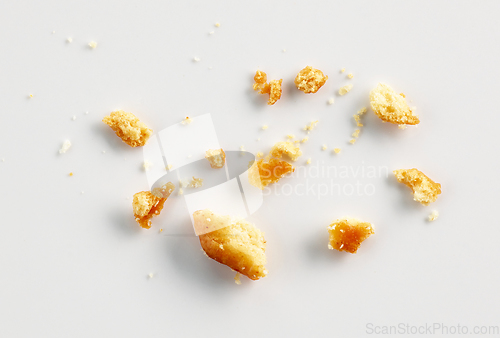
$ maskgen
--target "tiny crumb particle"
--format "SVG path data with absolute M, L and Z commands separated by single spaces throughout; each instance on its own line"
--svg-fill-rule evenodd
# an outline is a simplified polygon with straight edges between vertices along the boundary
M 2 162 L 5 162 L 5 158 L 2 158 Z
M 35 96 L 33 94 L 29 94 L 29 98 L 33 98 Z
M 81 191 L 81 194 L 84 194 L 84 191 Z
M 310 164 L 312 161 L 310 157 L 306 162 L 306 164 Z
M 170 164 L 169 163 L 166 167 L 166 170 L 171 170 L 173 166 Z
M 193 188 L 197 188 L 201 187 L 203 183 L 203 179 L 199 178 L 196 178 L 193 176 L 191 181 L 189 185 L 189 187 Z
M 241 285 L 241 281 L 240 278 L 241 274 L 238 272 L 237 272 L 234 278 L 235 282 L 237 285 Z
M 329 105 L 333 105 L 334 103 L 334 98 L 330 98 L 327 102 Z
M 434 210 L 433 210 L 431 214 L 428 217 L 428 221 L 432 221 L 436 220 L 439 216 L 439 215 L 438 211 Z
M 163 230 L 161 227 L 159 230 L 160 233 L 164 231 Z
M 326 144 L 323 144 L 322 148 L 323 152 L 325 150 L 327 150 L 327 148 Z
M 215 24 L 215 28 L 216 26 L 217 28 L 221 26 L 219 22 L 216 22 Z
M 181 188 L 179 188 L 179 192 L 178 193 L 179 195 L 183 195 L 183 189 Z
M 97 47 L 97 43 L 94 41 L 92 41 L 88 44 L 91 49 L 95 49 Z
M 260 137 L 255 140 L 260 141 Z
M 154 275 L 152 274 L 154 273 L 149 273 L 148 276 L 149 279 L 152 279 Z
M 283 49 L 282 52 L 285 53 L 286 51 L 286 49 Z
M 256 157 L 259 158 L 263 157 L 263 153 L 261 152 L 257 152 Z
M 53 29 L 52 34 L 55 34 L 57 32 L 54 30 Z
M 355 76 L 351 73 L 350 73 L 346 76 L 350 79 L 351 79 Z
M 262 130 L 267 130 L 268 129 L 268 125 L 263 125 L 262 128 Z
M 63 144 L 60 150 L 59 151 L 60 154 L 66 153 L 68 149 L 72 146 L 71 142 L 69 140 L 65 140 L 63 143 Z
M 353 87 L 353 85 L 351 84 L 347 84 L 349 85 L 346 85 L 340 88 L 338 92 L 339 94 L 340 95 L 344 95 L 351 91 L 351 90 Z
M 292 134 L 288 134 L 287 137 L 287 138 L 292 139 L 296 138 L 294 137 L 296 136 Z
M 72 118 L 72 119 L 74 122 L 77 118 L 75 114 Z
M 193 59 L 194 62 L 198 62 L 202 60 L 200 58 L 195 56 Z
M 65 40 L 69 43 L 72 43 L 73 39 L 70 37 L 69 37 Z
M 334 153 L 338 154 L 342 151 L 341 150 L 340 148 L 334 148 Z
M 408 127 L 404 124 L 400 124 L 399 126 L 398 124 L 398 128 L 402 130 L 406 129 Z
M 351 139 L 349 142 L 352 144 L 354 144 L 356 141 L 356 139 Z
M 357 138 L 358 138 L 360 133 L 360 129 L 356 129 L 354 133 L 353 132 L 352 137 Z
M 90 113 L 87 111 L 86 110 L 85 115 L 88 115 Z
M 313 130 L 316 126 L 319 121 L 317 120 L 310 122 L 310 125 L 306 125 L 304 128 L 305 131 L 309 132 Z
M 73 176 L 73 172 L 70 172 L 69 175 L 71 178 Z
M 213 35 L 214 33 L 214 31 L 210 31 L 209 34 L 209 35 Z
M 104 150 L 102 150 L 102 154 L 105 154 L 107 152 Z
M 188 125 L 192 123 L 193 119 L 191 119 L 188 115 L 181 123 L 181 124 L 186 125 Z
M 152 163 L 148 161 L 144 161 L 143 163 L 143 167 L 145 171 L 148 171 L 152 165 Z
M 304 143 L 308 141 L 308 137 L 304 137 L 301 141 L 301 143 Z
M 329 243 L 328 245 L 328 249 L 333 250 L 334 249 L 333 246 L 332 247 Z
M 344 73 L 345 72 L 345 68 L 343 68 L 339 71 L 342 73 Z

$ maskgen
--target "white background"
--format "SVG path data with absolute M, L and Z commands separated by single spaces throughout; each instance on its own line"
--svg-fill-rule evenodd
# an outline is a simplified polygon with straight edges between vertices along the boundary
M 499 325 L 499 279 L 498 164 L 498 122 L 500 1 L 254 1 L 250 2 L 224 1 L 3 1 L 0 5 L 0 160 L 1 225 L 0 248 L 0 337 L 279 336 L 361 337 L 368 334 L 366 324 L 385 325 L 439 323 L 446 325 Z M 142 230 L 133 220 L 131 204 L 133 194 L 148 188 L 142 165 L 142 150 L 124 145 L 100 119 L 117 108 L 132 112 L 157 132 L 187 117 L 211 112 L 222 147 L 266 152 L 289 133 L 304 137 L 303 126 L 313 120 L 320 120 L 296 165 L 300 168 L 310 156 L 315 166 L 347 166 L 355 170 L 372 166 L 392 169 L 417 167 L 442 184 L 443 192 L 437 202 L 427 208 L 413 201 L 410 190 L 396 182 L 392 174 L 369 178 L 351 173 L 348 178 L 302 177 L 287 178 L 283 183 L 316 185 L 326 183 L 374 185 L 375 194 L 353 193 L 283 196 L 279 191 L 265 197 L 263 206 L 250 220 L 266 233 L 269 276 L 255 283 L 242 277 L 242 285 L 235 285 L 232 270 L 204 257 L 196 237 L 167 235 L 170 225 L 192 231 L 187 217 L 170 200 L 151 230 Z M 420 113 L 421 125 L 403 130 L 382 122 L 369 110 L 357 144 L 347 144 L 355 127 L 351 116 L 360 108 L 369 105 L 368 92 L 381 81 L 404 93 Z M 327 250 L 327 224 L 347 214 L 373 223 L 377 230 L 354 255 Z M 270 79 L 283 79 L 283 98 L 272 107 L 250 87 L 257 67 L 267 72 Z M 307 65 L 322 69 L 330 78 L 317 94 L 305 95 L 292 85 L 296 73 Z M 351 82 L 355 88 L 344 97 L 335 95 L 340 86 Z M 64 156 L 57 153 L 65 138 L 74 145 Z M 441 214 L 433 224 L 425 219 L 435 208 Z M 176 214 L 181 223 L 168 224 L 166 216 Z M 330 154 L 334 147 L 343 148 L 340 155 Z M 93 39 L 98 45 L 94 51 L 87 46 Z M 334 106 L 326 105 L 330 96 L 335 98 Z

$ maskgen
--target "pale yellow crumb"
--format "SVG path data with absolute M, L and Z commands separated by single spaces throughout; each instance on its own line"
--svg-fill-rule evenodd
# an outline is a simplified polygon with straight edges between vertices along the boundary
M 73 174 L 71 171 L 69 174 L 70 177 L 74 175 Z
M 197 188 L 201 187 L 203 183 L 203 179 L 199 178 L 196 178 L 193 176 L 191 181 L 189 185 L 189 187 L 193 188 Z
M 92 41 L 88 44 L 90 48 L 95 49 L 97 47 L 97 43 L 94 41 Z
M 351 84 L 347 84 L 349 85 L 346 85 L 340 88 L 338 92 L 339 94 L 340 95 L 344 95 L 351 91 L 351 90 L 353 87 L 353 85 Z
M 200 58 L 195 56 L 194 58 L 193 56 L 193 61 L 196 62 L 198 62 L 202 60 Z
M 215 25 L 215 27 L 219 27 L 222 25 L 218 22 L 216 22 Z
M 308 141 L 308 137 L 304 137 L 301 141 L 301 143 L 304 143 Z
M 263 125 L 262 128 L 262 130 L 267 130 L 268 129 L 268 125 Z
M 353 116 L 358 127 L 362 127 L 364 125 L 360 122 L 361 120 L 361 116 L 367 112 L 367 108 L 365 107 L 363 107 L 354 115 Z
M 349 142 L 352 144 L 354 144 L 356 141 L 356 139 L 351 139 Z
M 168 164 L 166 167 L 166 170 L 171 170 L 173 166 L 172 164 Z
M 333 105 L 334 103 L 334 98 L 330 98 L 327 102 L 329 105 Z
M 356 138 L 359 137 L 360 131 L 360 129 L 356 129 L 354 133 L 351 135 Z
M 355 76 L 351 73 L 350 73 L 346 76 L 350 79 L 351 79 Z
M 321 70 L 317 69 L 307 66 L 298 73 L 294 81 L 297 88 L 305 93 L 315 93 L 324 85 L 328 78 L 328 76 L 325 76 Z
M 69 43 L 72 43 L 73 39 L 70 37 L 68 37 L 66 41 Z
M 345 68 L 343 68 L 339 71 L 342 73 L 344 73 L 345 72 Z
M 191 124 L 193 120 L 188 116 L 182 121 L 181 120 L 181 124 L 186 125 L 187 125 Z
M 144 160 L 143 167 L 146 172 L 147 171 L 149 170 L 152 165 L 152 163 L 146 160 L 145 162 Z
M 326 144 L 323 144 L 322 148 L 323 152 L 325 150 L 327 150 L 327 148 Z
M 209 161 L 211 167 L 215 169 L 219 169 L 225 166 L 225 158 L 226 158 L 224 150 L 221 148 L 219 149 L 214 149 L 216 150 L 211 149 L 207 150 L 205 158 Z
M 178 193 L 179 195 L 183 195 L 183 193 L 184 193 L 182 188 L 179 188 L 179 192 Z
M 237 285 L 241 285 L 241 281 L 240 278 L 241 274 L 238 272 L 236 272 L 236 274 L 234 278 L 235 282 Z
M 159 230 L 160 233 L 164 231 L 163 230 L 161 227 Z
M 306 164 L 310 164 L 312 161 L 310 157 L 306 162 Z
M 404 124 L 400 124 L 399 126 L 398 124 L 398 128 L 402 130 L 406 129 L 408 127 Z
M 319 121 L 317 120 L 310 122 L 310 125 L 306 125 L 304 128 L 304 130 L 309 132 L 310 131 L 311 131 L 315 128 Z
M 66 153 L 68 149 L 72 146 L 71 142 L 69 140 L 65 140 L 63 143 L 63 144 L 59 151 L 60 154 Z
M 263 157 L 263 153 L 261 152 L 257 152 L 256 157 L 259 158 Z
M 29 94 L 29 98 L 33 98 L 35 96 L 33 94 Z
M 210 31 L 209 34 L 209 35 L 213 35 L 214 33 L 214 31 Z
M 296 138 L 294 137 L 296 136 L 292 134 L 288 134 L 287 137 L 287 138 L 292 139 Z
M 154 273 L 150 273 L 149 275 L 148 273 L 148 278 L 151 279 L 152 279 L 154 275 L 152 274 Z
M 189 184 L 188 180 L 184 179 L 179 179 L 179 184 L 181 188 L 184 188 L 188 186 Z
M 77 117 L 75 114 L 72 118 L 73 122 L 74 121 L 78 118 Z
M 433 210 L 431 214 L 428 216 L 428 220 L 431 221 L 432 221 L 436 220 L 439 216 L 439 212 L 435 210 Z
M 379 118 L 384 121 L 399 125 L 404 124 L 415 125 L 420 122 L 418 115 L 414 113 L 414 108 L 409 107 L 404 94 L 398 93 L 388 85 L 381 83 L 379 83 L 376 88 L 370 92 L 370 102 L 372 109 Z
M 260 137 L 256 139 L 256 141 L 260 141 L 261 140 Z
M 337 154 L 339 154 L 341 152 L 341 148 L 334 148 L 334 152 Z

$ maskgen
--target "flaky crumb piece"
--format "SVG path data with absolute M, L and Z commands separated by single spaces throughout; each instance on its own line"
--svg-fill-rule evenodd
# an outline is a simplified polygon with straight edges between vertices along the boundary
M 339 94 L 340 95 L 344 95 L 351 91 L 351 90 L 353 87 L 353 85 L 351 84 L 347 84 L 349 85 L 346 85 L 340 88 L 338 92 Z
M 271 156 L 278 158 L 282 158 L 283 155 L 287 155 L 292 161 L 296 161 L 302 154 L 302 153 L 299 147 L 295 145 L 291 142 L 287 141 L 288 142 L 277 142 L 273 147 L 271 150 Z
M 402 130 L 406 129 L 408 127 L 404 124 L 400 124 L 399 126 L 398 124 L 398 128 Z
M 362 222 L 354 218 L 343 218 L 335 221 L 327 227 L 329 234 L 329 249 L 335 249 L 339 251 L 344 251 L 352 253 L 356 253 L 361 243 L 374 233 L 373 226 L 367 222 Z
M 151 218 L 160 214 L 165 202 L 175 188 L 174 184 L 170 182 L 159 188 L 153 189 L 153 192 L 145 191 L 134 194 L 133 201 L 133 208 L 135 219 L 139 224 L 143 228 L 147 229 L 151 228 Z
M 384 121 L 400 125 L 404 124 L 415 125 L 420 122 L 418 117 L 408 105 L 403 94 L 398 94 L 389 86 L 380 82 L 370 93 L 370 103 L 373 110 L 378 117 Z
M 262 130 L 267 130 L 268 129 L 268 125 L 263 125 L 262 128 Z
M 293 134 L 287 134 L 287 138 L 290 139 L 294 139 L 295 137 L 295 135 Z
M 241 285 L 241 281 L 240 278 L 241 274 L 238 272 L 236 272 L 236 274 L 234 278 L 235 282 L 237 285 Z
M 266 158 L 254 162 L 248 171 L 248 176 L 250 184 L 261 189 L 272 183 L 276 183 L 277 182 L 286 175 L 295 171 L 292 165 L 285 161 L 280 160 L 273 158 Z
M 60 154 L 66 153 L 72 145 L 70 141 L 69 140 L 65 140 L 63 143 L 63 144 L 59 151 Z
M 309 66 L 307 66 L 299 72 L 295 78 L 294 82 L 297 88 L 305 93 L 316 93 L 325 83 L 329 76 L 325 76 L 322 71 L 313 68 Z
M 172 164 L 168 164 L 165 168 L 166 170 L 170 170 L 174 167 L 173 166 Z
M 343 68 L 339 71 L 342 73 L 344 73 L 345 72 L 345 68 Z
M 210 149 L 206 151 L 206 153 L 205 157 L 209 162 L 211 167 L 217 169 L 219 169 L 223 167 L 225 163 L 225 153 L 223 149 L 222 148 L 220 149 L 216 149 L 214 150 Z
M 322 145 L 322 149 L 323 151 L 327 150 L 327 145 L 325 144 Z
M 355 138 L 359 137 L 360 131 L 360 129 L 356 129 L 354 133 L 353 132 L 352 137 L 356 137 Z
M 145 171 L 148 171 L 152 165 L 152 163 L 146 160 L 143 163 L 143 167 Z
M 341 152 L 341 148 L 334 148 L 334 153 L 339 154 Z
M 299 142 L 304 143 L 308 141 L 308 137 L 305 137 Z
M 433 210 L 431 214 L 428 217 L 428 221 L 432 221 L 436 220 L 439 216 L 439 215 L 438 211 L 434 210 Z
M 261 152 L 257 152 L 256 157 L 259 158 L 263 157 L 263 153 Z
M 102 121 L 111 127 L 118 137 L 122 138 L 122 141 L 133 147 L 144 146 L 153 132 L 133 114 L 119 110 L 111 113 L 110 115 L 105 117 Z
M 213 214 L 209 209 L 196 211 L 193 215 L 195 228 L 218 229 L 199 236 L 201 247 L 208 256 L 216 261 L 253 280 L 257 280 L 266 276 L 267 271 L 265 265 L 267 261 L 265 255 L 266 241 L 262 232 L 254 225 L 242 219 L 235 219 L 229 216 Z M 224 249 L 220 249 L 222 244 Z
M 433 181 L 423 173 L 414 167 L 413 169 L 406 169 L 394 170 L 393 172 L 400 183 L 403 183 L 412 189 L 414 196 L 414 200 L 419 202 L 424 205 L 427 205 L 435 201 L 441 193 L 441 184 L 437 183 Z
M 201 187 L 203 183 L 203 179 L 199 178 L 196 178 L 193 176 L 191 181 L 189 185 L 189 187 L 193 188 L 197 188 Z

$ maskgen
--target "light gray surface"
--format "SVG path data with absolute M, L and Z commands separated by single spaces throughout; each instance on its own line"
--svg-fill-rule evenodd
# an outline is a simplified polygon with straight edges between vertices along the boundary
M 254 1 L 247 5 L 234 1 L 5 1 L 0 4 L 0 160 L 2 231 L 0 238 L 0 337 L 214 336 L 277 336 L 278 332 L 293 336 L 360 337 L 367 333 L 366 325 L 431 324 L 482 326 L 500 325 L 499 319 L 498 224 L 498 105 L 500 2 L 490 1 L 365 1 L 320 2 Z M 233 282 L 234 272 L 204 257 L 196 237 L 167 236 L 158 232 L 164 217 L 160 216 L 149 231 L 139 229 L 131 215 L 131 196 L 147 187 L 141 149 L 126 147 L 100 120 L 114 108 L 134 112 L 156 132 L 189 117 L 211 112 L 222 147 L 264 151 L 290 132 L 303 138 L 302 126 L 317 118 L 319 122 L 296 165 L 302 166 L 307 158 L 322 166 L 347 166 L 355 170 L 372 166 L 393 169 L 416 166 L 443 185 L 443 195 L 429 208 L 412 201 L 409 189 L 396 183 L 392 175 L 370 178 L 349 174 L 349 178 L 301 177 L 286 180 L 293 185 L 328 183 L 374 185 L 374 195 L 288 196 L 269 195 L 251 220 L 266 233 L 269 276 L 255 283 L 243 277 L 241 286 Z M 364 118 L 365 125 L 355 146 L 347 143 L 354 128 L 352 114 L 368 103 L 369 90 L 382 81 L 405 93 L 420 114 L 421 125 L 404 131 L 378 120 L 371 111 Z M 328 251 L 326 225 L 345 214 L 375 223 L 376 232 L 355 255 Z M 283 98 L 274 106 L 266 106 L 264 97 L 251 91 L 252 77 L 257 67 L 284 81 Z M 330 78 L 317 94 L 307 96 L 293 88 L 294 75 L 307 64 L 323 70 Z M 343 98 L 336 95 L 339 86 L 354 83 L 354 89 Z M 65 138 L 74 145 L 64 156 L 57 153 Z M 427 215 L 436 208 L 441 216 L 433 223 L 426 222 Z M 343 148 L 340 156 L 330 154 L 335 146 Z M 86 45 L 93 39 L 99 45 L 93 51 Z M 174 200 L 167 214 L 176 214 Z M 329 97 L 336 97 L 333 106 L 326 105 Z M 351 81 L 344 77 L 350 71 L 356 76 Z M 266 132 L 259 130 L 264 123 L 270 125 Z M 330 150 L 320 151 L 325 142 Z

